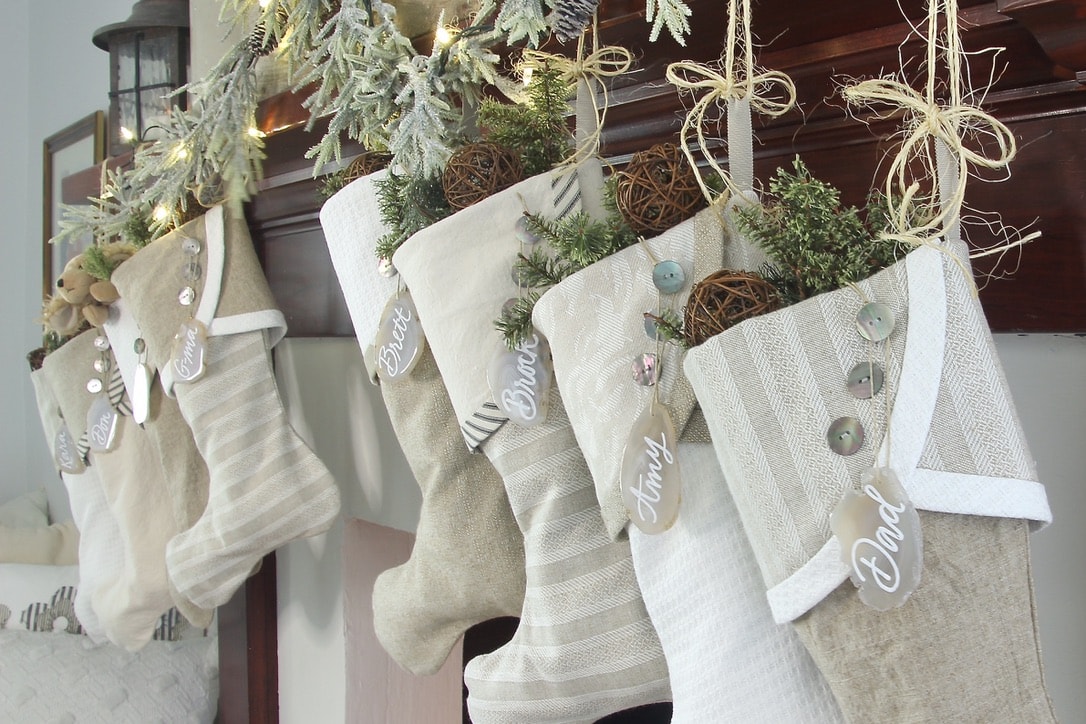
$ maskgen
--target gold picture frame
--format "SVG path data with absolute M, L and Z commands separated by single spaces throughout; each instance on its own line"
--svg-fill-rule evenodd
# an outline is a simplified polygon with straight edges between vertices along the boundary
M 103 111 L 96 111 L 43 140 L 43 296 L 49 296 L 67 260 L 94 242 L 92 238 L 65 241 L 57 244 L 50 244 L 51 240 L 59 230 L 60 208 L 64 202 L 62 184 L 65 177 L 101 163 L 105 157 L 106 117 Z

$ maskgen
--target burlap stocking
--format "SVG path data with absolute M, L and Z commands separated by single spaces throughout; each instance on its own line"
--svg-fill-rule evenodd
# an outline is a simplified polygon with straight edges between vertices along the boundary
M 339 511 L 339 494 L 329 472 L 289 425 L 272 372 L 269 348 L 282 337 L 285 327 L 255 256 L 244 220 L 219 207 L 149 245 L 119 267 L 112 277 L 146 342 L 149 361 L 158 369 L 166 392 L 174 395 L 210 473 L 209 501 L 198 522 L 171 540 L 166 555 L 172 582 L 178 591 L 198 605 L 210 608 L 226 603 L 266 553 L 288 542 L 325 531 Z M 194 382 L 178 382 L 171 361 L 172 340 L 180 325 L 192 316 L 207 328 L 206 374 Z M 198 240 L 199 282 L 164 281 L 162 269 L 179 269 L 188 260 L 181 248 L 184 239 Z M 198 301 L 190 308 L 178 304 L 177 288 L 189 283 Z
M 495 407 L 486 378 L 487 364 L 503 346 L 492 324 L 504 301 L 518 292 L 509 272 L 519 247 L 513 225 L 525 210 L 554 217 L 577 206 L 576 176 L 554 174 L 526 180 L 416 234 L 403 245 L 393 259 L 411 291 L 467 444 L 482 447 L 501 475 L 523 537 L 528 583 L 519 626 L 510 644 L 470 662 L 464 674 L 469 688 L 469 710 L 475 722 L 591 721 L 618 710 L 669 698 L 666 665 L 634 576 L 628 543 L 609 540 L 589 475 L 556 389 L 551 391 L 548 421 L 531 429 L 493 422 Z
M 162 474 L 155 437 L 134 424 L 129 415 L 119 415 L 114 448 L 108 452 L 91 452 L 91 463 L 98 473 L 109 509 L 118 527 L 123 550 L 122 565 L 116 577 L 103 580 L 91 593 L 91 603 L 101 628 L 113 643 L 135 651 L 149 641 L 161 615 L 174 604 L 167 577 L 164 553 L 167 541 L 177 532 L 169 496 L 169 486 Z M 100 332 L 91 330 L 71 340 L 46 358 L 43 367 L 48 385 L 55 395 L 65 421 L 74 439 L 82 438 L 93 397 L 86 389 L 87 379 L 97 376 L 91 365 L 100 356 L 93 343 Z M 113 374 L 110 388 L 117 391 L 116 398 L 123 392 L 123 383 Z
M 485 456 L 471 454 L 464 445 L 449 398 L 429 350 L 408 378 L 381 385 L 390 420 L 423 495 L 414 547 L 409 561 L 378 576 L 373 595 L 375 632 L 385 649 L 404 668 L 416 674 L 431 674 L 438 670 L 463 632 L 475 624 L 490 618 L 519 615 L 524 596 L 524 546 L 500 478 Z M 378 274 L 374 244 L 385 230 L 379 219 L 373 183 L 387 172 L 383 171 L 354 181 L 326 202 L 321 211 L 321 223 L 363 354 L 372 347 L 381 315 L 399 281 Z M 365 355 L 372 380 L 377 378 L 371 355 Z
M 743 322 L 689 352 L 684 366 L 705 413 L 718 456 L 763 574 L 775 619 L 794 623 L 829 682 L 849 721 L 1053 721 L 1040 667 L 1025 521 L 1047 522 L 1051 515 L 1023 438 L 984 317 L 967 279 L 962 245 L 918 248 L 898 263 L 852 288 L 824 294 L 783 310 Z M 856 487 L 862 472 L 874 464 L 877 458 L 896 472 L 920 514 L 925 562 L 919 586 L 901 607 L 880 613 L 860 603 L 828 520 L 846 490 Z M 867 301 L 885 304 L 897 319 L 893 331 L 877 350 L 857 333 L 857 313 Z M 856 418 L 867 432 L 863 446 L 852 456 L 838 455 L 828 447 L 827 430 L 832 420 L 845 416 Z M 850 395 L 844 383 L 853 366 L 871 359 L 885 367 L 885 388 L 869 400 Z
M 751 256 L 750 247 L 739 238 L 727 238 L 714 208 L 706 211 L 641 245 L 628 248 L 571 276 L 545 294 L 535 306 L 535 323 L 551 341 L 556 379 L 566 397 L 573 428 L 590 467 L 612 537 L 628 532 L 635 569 L 649 614 L 660 637 L 670 673 L 674 722 L 743 721 L 834 722 L 842 718 L 827 685 L 795 633 L 773 622 L 753 556 L 712 448 L 704 422 L 682 370 L 682 347 L 671 344 L 660 347 L 645 335 L 642 313 L 684 307 L 693 282 L 722 266 L 741 269 Z M 660 353 L 662 376 L 657 385 L 660 403 L 667 407 L 678 430 L 685 430 L 676 452 L 682 480 L 682 499 L 677 522 L 664 533 L 649 536 L 630 524 L 620 493 L 620 467 L 634 421 L 651 405 L 654 388 L 635 385 L 630 372 L 632 359 L 644 352 Z M 665 260 L 679 263 L 687 283 L 672 295 L 661 295 L 652 282 L 654 264 Z

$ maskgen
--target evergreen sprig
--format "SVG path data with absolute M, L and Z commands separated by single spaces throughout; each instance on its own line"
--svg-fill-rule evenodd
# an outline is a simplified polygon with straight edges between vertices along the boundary
M 783 300 L 792 303 L 820 293 L 837 289 L 864 278 L 896 261 L 901 251 L 898 244 L 879 237 L 885 229 L 886 215 L 878 210 L 885 206 L 877 197 L 871 197 L 865 210 L 842 206 L 839 190 L 814 178 L 798 156 L 793 163 L 794 173 L 780 168 L 769 184 L 772 200 L 761 206 L 738 207 L 736 220 L 739 229 L 768 254 L 772 265 L 765 270 L 767 279 L 776 284 Z
M 401 244 L 418 231 L 451 214 L 453 210 L 447 204 L 440 178 L 412 176 L 389 171 L 384 178 L 375 182 L 379 212 L 383 222 L 390 230 L 376 244 L 375 251 L 377 258 L 391 258 Z
M 594 220 L 586 212 L 578 212 L 561 219 L 549 219 L 539 214 L 525 214 L 528 230 L 542 239 L 547 248 L 540 244 L 530 250 L 528 254 L 519 254 L 514 264 L 514 272 L 521 284 L 532 290 L 495 321 L 495 328 L 501 332 L 509 349 L 514 349 L 532 334 L 531 315 L 536 301 L 542 292 L 576 272 L 638 241 L 638 235 L 627 226 L 621 215 L 616 212 L 609 214 L 605 220 Z
M 550 170 L 567 157 L 571 148 L 571 135 L 565 120 L 569 110 L 569 100 L 576 87 L 566 79 L 562 70 L 554 63 L 545 61 L 533 67 L 533 73 L 525 91 L 525 100 L 521 103 L 507 104 L 491 99 L 484 100 L 479 108 L 478 121 L 488 139 L 520 153 L 526 175 L 535 175 Z

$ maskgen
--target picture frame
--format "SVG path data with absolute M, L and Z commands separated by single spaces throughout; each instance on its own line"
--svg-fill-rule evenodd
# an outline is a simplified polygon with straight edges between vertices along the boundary
M 64 202 L 62 184 L 65 177 L 100 163 L 105 159 L 106 117 L 104 112 L 96 111 L 46 138 L 43 143 L 43 297 L 52 294 L 55 282 L 68 260 L 93 243 L 93 238 L 69 240 L 55 244 L 49 242 L 60 230 L 61 206 Z

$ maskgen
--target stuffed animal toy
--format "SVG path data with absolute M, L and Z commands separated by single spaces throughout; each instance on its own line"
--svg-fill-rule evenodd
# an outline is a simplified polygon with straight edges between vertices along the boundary
M 69 260 L 56 283 L 56 295 L 47 300 L 44 308 L 43 321 L 48 328 L 63 336 L 70 336 L 80 327 L 84 319 L 96 327 L 100 327 L 108 317 L 108 306 L 120 296 L 109 278 L 113 270 L 137 251 L 136 247 L 121 242 L 94 246 Z

